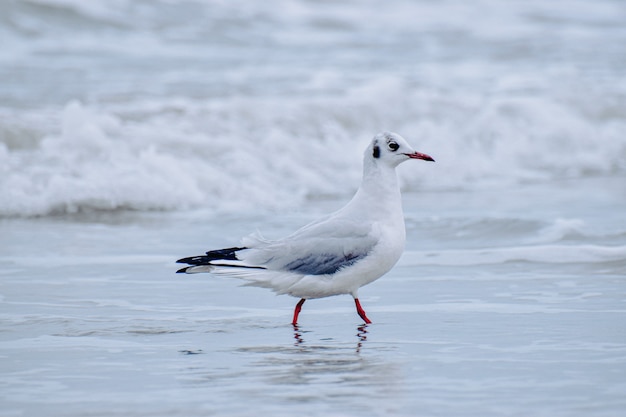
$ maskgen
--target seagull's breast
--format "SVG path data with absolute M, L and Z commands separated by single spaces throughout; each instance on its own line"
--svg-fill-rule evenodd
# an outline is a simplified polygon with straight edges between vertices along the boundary
M 368 257 L 355 265 L 361 266 L 362 271 L 354 271 L 356 280 L 360 283 L 359 287 L 367 284 L 379 278 L 390 270 L 397 262 L 401 256 L 404 249 L 406 236 L 403 218 L 399 217 L 399 222 L 376 224 L 374 226 L 378 231 L 380 237 L 378 243 L 374 247 Z M 363 264 L 362 267 L 359 263 Z

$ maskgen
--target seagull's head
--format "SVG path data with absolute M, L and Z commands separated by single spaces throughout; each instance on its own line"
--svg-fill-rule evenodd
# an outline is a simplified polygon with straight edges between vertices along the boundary
M 365 158 L 371 158 L 378 163 L 383 163 L 388 165 L 394 167 L 407 160 L 412 159 L 419 159 L 427 161 L 434 161 L 434 159 L 428 155 L 415 151 L 407 142 L 403 137 L 395 133 L 387 132 L 382 132 L 375 136 L 366 151 Z

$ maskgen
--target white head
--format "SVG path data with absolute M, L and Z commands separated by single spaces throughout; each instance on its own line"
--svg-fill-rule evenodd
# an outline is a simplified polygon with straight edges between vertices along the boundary
M 409 145 L 403 137 L 395 133 L 389 132 L 383 132 L 376 135 L 373 139 L 370 145 L 365 152 L 365 160 L 373 163 L 377 165 L 382 163 L 394 168 L 401 163 L 410 159 L 419 159 L 429 161 L 434 161 L 434 159 L 428 155 L 417 152 Z

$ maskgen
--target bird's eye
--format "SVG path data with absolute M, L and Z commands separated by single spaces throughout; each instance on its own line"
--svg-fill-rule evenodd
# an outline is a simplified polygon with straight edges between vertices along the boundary
M 399 149 L 399 145 L 394 141 L 390 141 L 388 144 L 389 149 L 393 152 L 397 151 Z

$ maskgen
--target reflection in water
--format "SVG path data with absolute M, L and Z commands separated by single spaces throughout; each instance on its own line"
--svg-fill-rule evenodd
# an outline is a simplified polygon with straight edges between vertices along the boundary
M 399 363 L 389 357 L 389 343 L 375 343 L 372 329 L 365 325 L 340 330 L 336 338 L 332 332 L 325 331 L 322 338 L 316 329 L 294 325 L 292 329 L 281 325 L 263 329 L 265 334 L 275 331 L 270 337 L 274 341 L 282 336 L 282 343 L 256 343 L 247 346 L 223 345 L 221 349 L 213 349 L 213 355 L 194 355 L 194 367 L 186 369 L 184 380 L 188 381 L 206 383 L 213 396 L 232 404 L 239 404 L 243 394 L 247 400 L 274 404 L 280 409 L 295 404 L 320 411 L 320 415 L 327 415 L 326 411 L 341 412 L 348 411 L 352 414 L 373 415 L 387 415 L 401 408 L 406 398 L 402 368 Z
M 363 324 L 357 327 L 357 334 L 358 342 L 356 346 L 356 353 L 360 353 L 363 344 L 367 339 L 367 333 L 368 333 L 367 329 L 368 325 L 367 324 Z M 305 341 L 302 335 L 305 331 L 300 328 L 297 324 L 292 324 L 294 333 L 294 340 L 295 338 L 294 346 L 304 346 Z
M 298 325 L 296 324 L 292 324 L 294 332 L 294 337 L 296 341 L 295 340 L 294 346 L 298 346 L 304 343 L 304 339 L 302 337 L 302 333 Z
M 363 324 L 357 328 L 357 335 L 359 342 L 358 340 L 356 351 L 358 353 L 360 353 L 361 348 L 363 344 L 367 339 L 367 324 Z
M 404 403 L 404 392 L 399 381 L 403 380 L 402 374 L 397 364 L 387 359 L 386 352 L 387 346 L 368 343 L 368 339 L 372 339 L 372 328 L 362 324 L 345 333 L 341 332 L 345 337 L 320 337 L 315 329 L 293 325 L 293 345 L 277 347 L 272 350 L 264 350 L 251 361 L 249 368 L 249 375 L 256 375 L 260 383 L 265 386 L 264 395 L 271 392 L 274 399 L 281 404 L 302 403 L 322 409 L 348 410 L 352 413 L 371 415 L 374 408 L 381 404 L 380 415 Z

